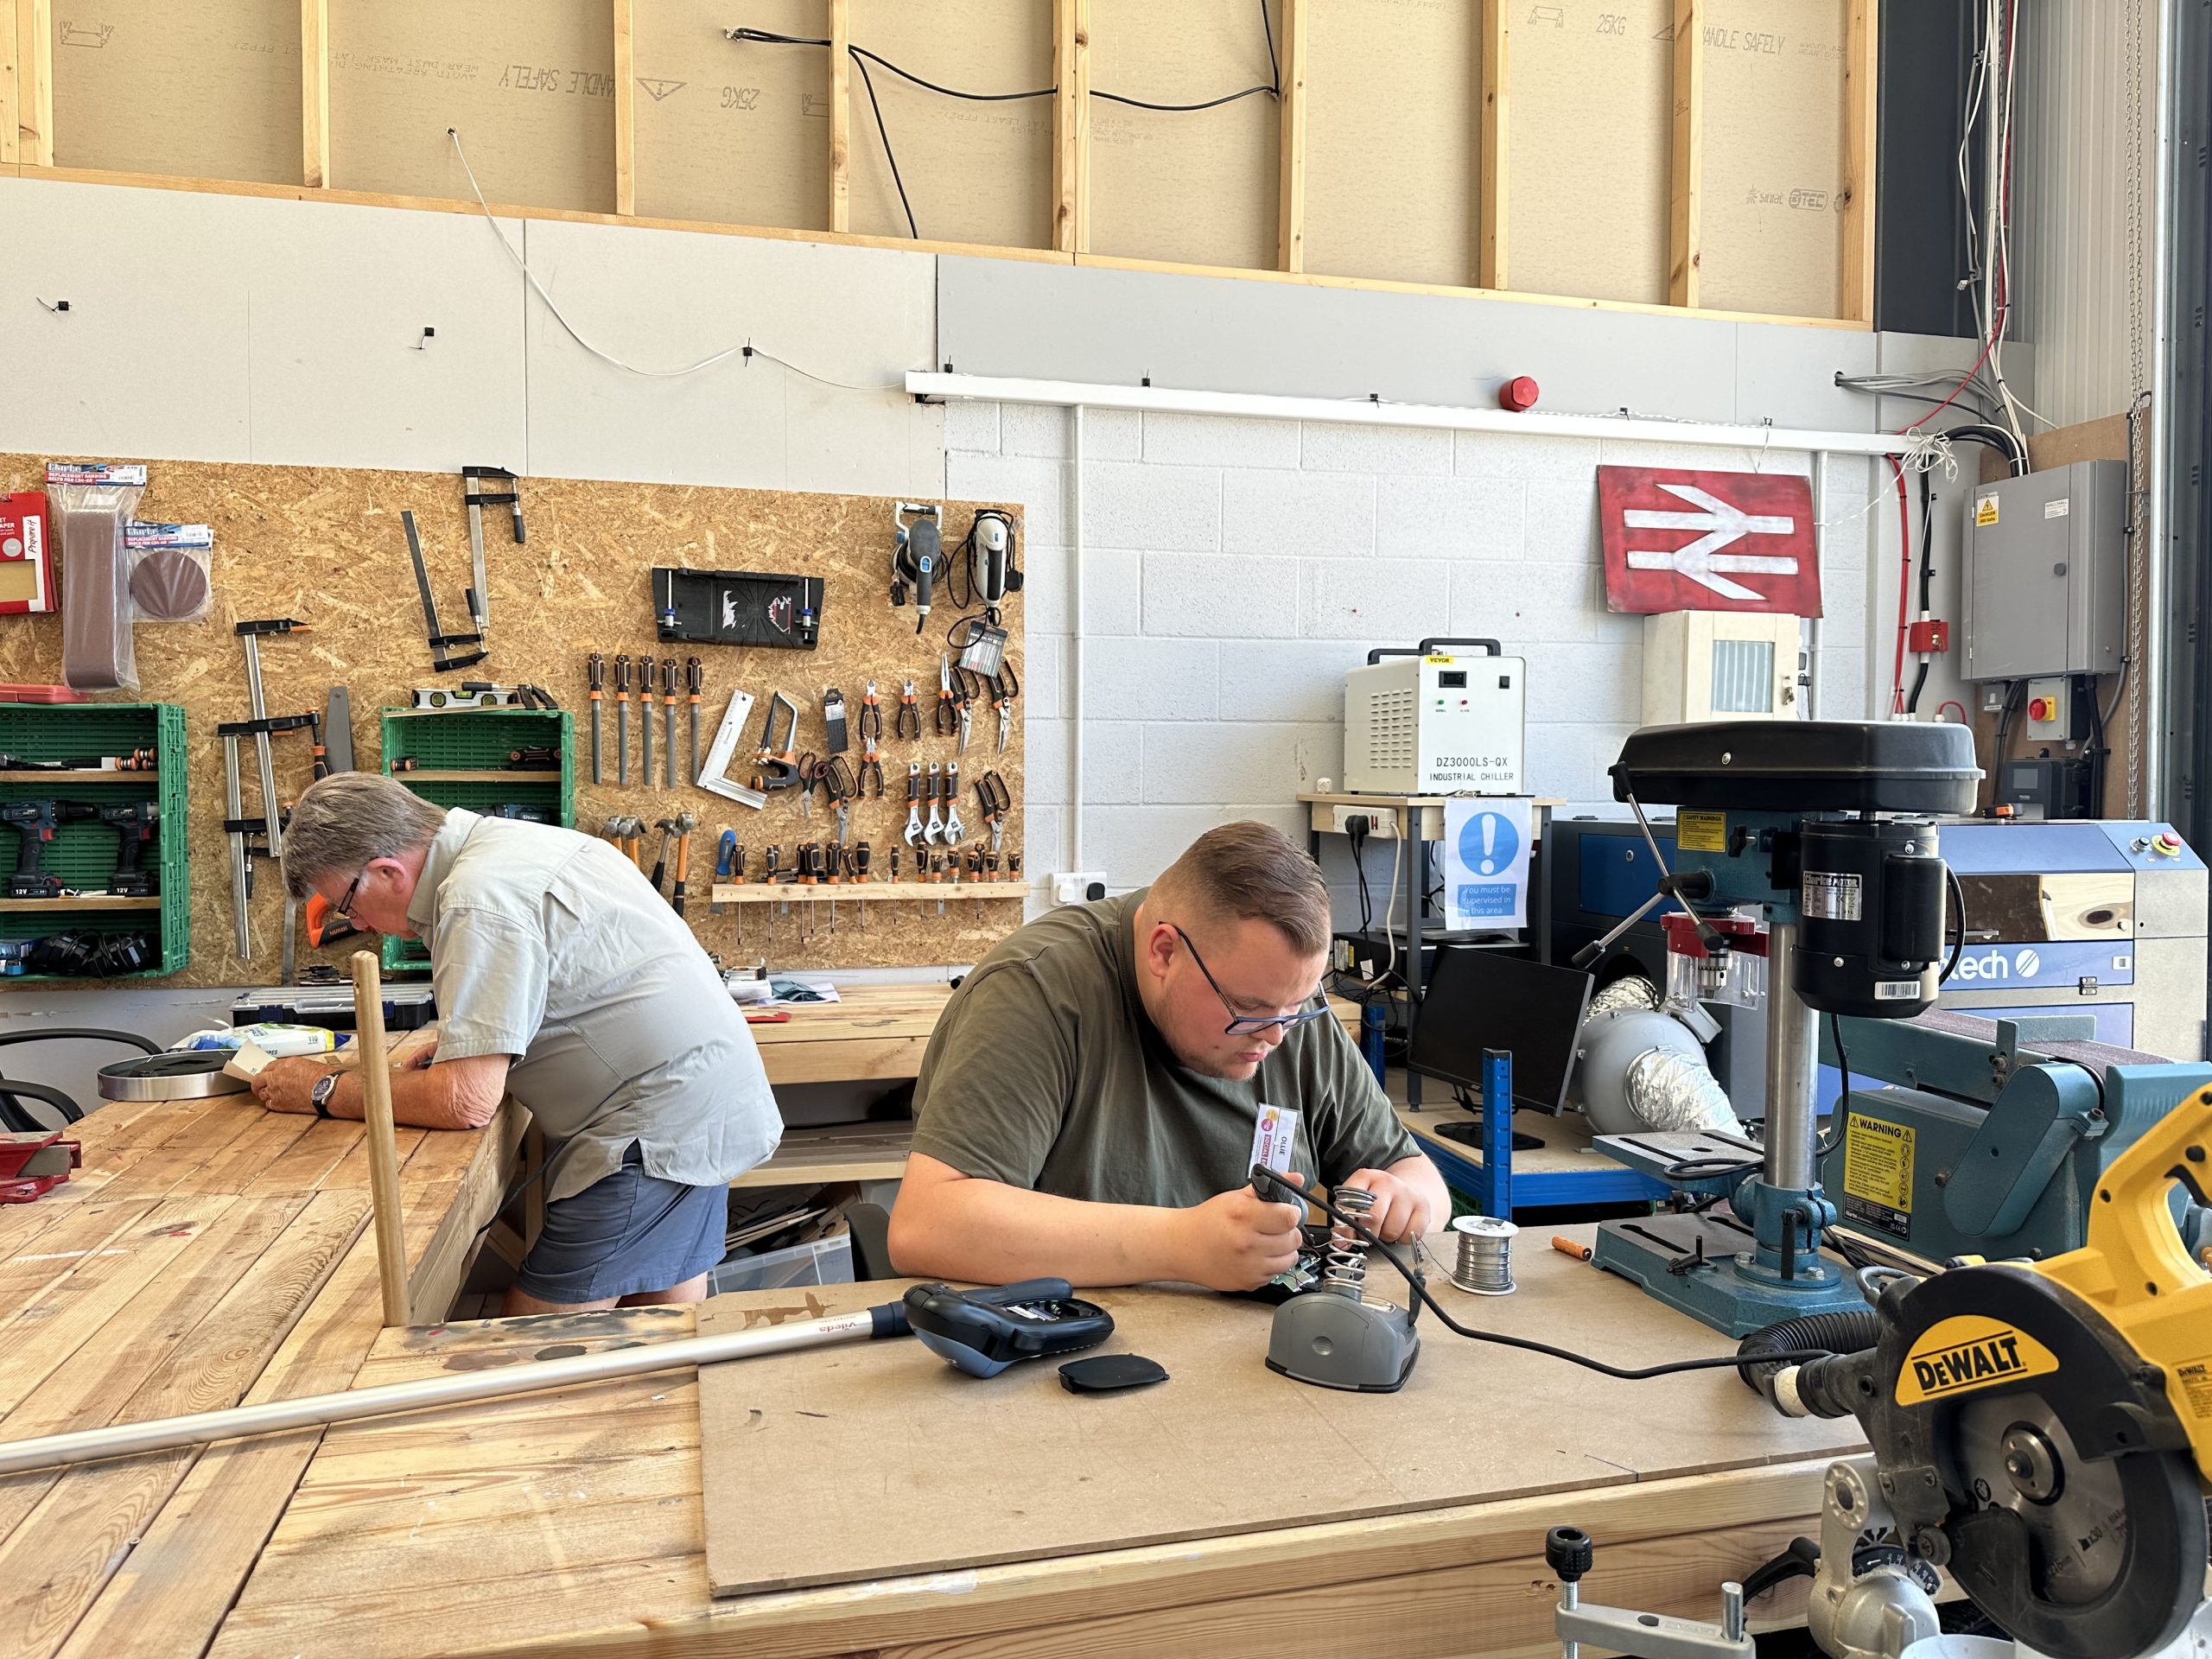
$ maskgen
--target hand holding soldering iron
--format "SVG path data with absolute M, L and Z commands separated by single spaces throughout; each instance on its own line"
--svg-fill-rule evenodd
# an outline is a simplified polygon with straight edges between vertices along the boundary
M 1300 1206 L 1262 1200 L 1249 1185 L 1220 1194 L 1198 1205 L 1174 1212 L 1173 1223 L 1179 1235 L 1177 1241 L 1189 1279 L 1217 1291 L 1250 1290 L 1297 1265 L 1302 1242 Z M 1284 1179 L 1302 1184 L 1302 1177 L 1292 1173 Z

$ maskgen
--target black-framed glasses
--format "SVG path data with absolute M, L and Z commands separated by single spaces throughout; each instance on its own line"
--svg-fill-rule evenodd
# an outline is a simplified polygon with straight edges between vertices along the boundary
M 1329 1012 L 1325 1001 L 1319 1007 L 1300 1009 L 1287 1014 L 1253 1016 L 1239 1014 L 1207 967 L 1188 933 L 1177 924 L 1170 924 L 1208 983 L 1231 1017 L 1223 1033 L 1226 1035 L 1252 1034 L 1278 1027 L 1286 1032 Z
M 365 869 L 353 878 L 340 899 L 332 907 L 337 913 L 346 917 L 349 921 L 353 920 L 352 911 L 360 885 L 365 875 Z

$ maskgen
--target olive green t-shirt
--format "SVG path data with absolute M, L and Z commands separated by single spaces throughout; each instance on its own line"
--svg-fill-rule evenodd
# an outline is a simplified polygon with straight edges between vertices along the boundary
M 1209 1078 L 1180 1065 L 1144 1011 L 1137 988 L 1133 924 L 1142 891 L 1110 899 L 1058 908 L 1014 932 L 990 951 L 956 991 L 931 1039 L 916 1082 L 914 1148 L 968 1175 L 1082 1200 L 1188 1208 L 1246 1183 L 1260 1104 L 1299 1111 L 1292 1169 L 1331 1185 L 1363 1167 L 1385 1167 L 1418 1150 L 1337 1018 L 1315 1019 L 1293 1029 L 1246 1081 Z

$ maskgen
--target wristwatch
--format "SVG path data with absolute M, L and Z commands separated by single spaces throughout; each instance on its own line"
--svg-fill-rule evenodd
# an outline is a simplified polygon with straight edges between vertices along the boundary
M 339 1081 L 339 1074 L 335 1071 L 325 1071 L 311 1086 L 309 1098 L 316 1114 L 321 1118 L 328 1119 L 333 1117 L 328 1104 Z

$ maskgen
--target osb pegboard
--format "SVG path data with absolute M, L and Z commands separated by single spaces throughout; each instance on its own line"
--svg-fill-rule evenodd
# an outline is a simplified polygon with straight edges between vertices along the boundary
M 503 511 L 485 510 L 491 658 L 464 674 L 434 675 L 399 513 L 415 512 L 444 627 L 467 627 L 461 594 L 470 580 L 467 518 L 457 474 L 154 461 L 138 516 L 214 527 L 214 608 L 204 624 L 140 624 L 135 631 L 140 689 L 116 696 L 181 703 L 187 715 L 193 919 L 191 965 L 162 987 L 273 984 L 278 976 L 283 890 L 273 867 L 255 882 L 252 960 L 233 957 L 219 723 L 248 717 L 238 620 L 289 615 L 313 630 L 265 640 L 260 655 L 270 715 L 321 710 L 334 683 L 350 690 L 357 765 L 378 766 L 379 709 L 405 704 L 414 686 L 476 677 L 541 684 L 575 716 L 576 827 L 593 833 L 610 817 L 696 814 L 687 918 L 706 947 L 728 962 L 767 957 L 780 969 L 972 962 L 1022 919 L 1019 898 L 974 901 L 949 886 L 915 904 L 869 904 L 867 929 L 849 902 L 829 932 L 829 888 L 817 889 L 819 932 L 802 944 L 797 916 L 777 919 L 771 945 L 762 906 L 708 914 L 715 846 L 724 826 L 736 830 L 757 881 L 766 846 L 781 844 L 787 869 L 798 841 L 834 836 L 834 818 L 820 803 L 807 820 L 791 791 L 759 812 L 690 785 L 639 785 L 636 704 L 632 704 L 632 787 L 616 785 L 612 662 L 617 653 L 702 658 L 702 760 L 734 689 L 758 698 L 740 754 L 756 751 L 767 695 L 780 689 L 800 704 L 799 749 L 822 748 L 822 691 L 844 692 L 856 767 L 862 686 L 873 677 L 884 701 L 884 798 L 855 804 L 850 836 L 871 842 L 880 879 L 905 823 L 906 764 L 954 760 L 957 739 L 937 737 L 932 718 L 945 628 L 957 613 L 943 593 L 924 632 L 887 597 L 893 502 L 880 498 L 566 480 L 522 480 L 528 542 L 518 548 Z M 657 565 L 817 575 L 825 585 L 817 651 L 659 644 L 654 632 L 649 570 Z M 1017 699 L 1007 749 L 996 750 L 995 717 L 982 705 L 963 768 L 962 817 L 977 830 L 973 779 L 995 767 L 1013 797 L 1003 849 L 1022 848 L 1024 702 Z M 0 681 L 49 682 L 60 679 L 60 618 L 0 618 Z M 586 661 L 594 649 L 609 660 L 602 786 L 590 783 Z M 276 738 L 280 796 L 295 799 L 312 775 L 305 735 Z M 923 739 L 903 742 L 893 734 L 899 682 L 911 674 L 922 700 Z M 0 454 L 0 493 L 42 487 L 44 456 Z M 946 546 L 964 537 L 978 503 L 945 503 Z M 1017 672 L 1027 668 L 1019 594 L 1004 613 Z M 251 744 L 243 745 L 245 812 L 259 810 Z M 661 715 L 655 715 L 655 779 L 664 777 Z M 678 702 L 678 753 L 688 761 L 687 704 Z M 299 958 L 341 962 L 353 942 Z

